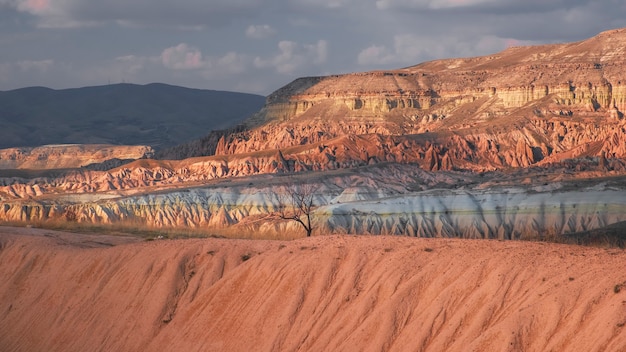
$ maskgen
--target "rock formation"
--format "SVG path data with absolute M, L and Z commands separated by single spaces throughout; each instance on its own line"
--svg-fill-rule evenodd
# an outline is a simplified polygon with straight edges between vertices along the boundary
M 0 150 L 0 169 L 33 169 L 37 170 L 54 169 L 67 169 L 78 168 L 94 164 L 99 164 L 116 159 L 119 160 L 132 160 L 149 157 L 153 156 L 153 151 L 151 147 L 147 146 L 126 146 L 104 145 L 87 145 L 69 144 L 67 145 L 49 145 L 38 147 L 29 147 L 4 149 Z
M 626 106 L 626 77 L 624 73 L 626 28 L 602 33 L 593 38 L 575 43 L 511 48 L 491 56 L 463 59 L 438 60 L 402 69 L 320 77 L 300 78 L 270 95 L 264 108 L 247 122 L 249 130 L 222 136 L 214 153 L 220 155 L 247 153 L 329 141 L 341 136 L 374 134 L 382 136 L 401 136 L 402 142 L 409 140 L 407 148 L 422 148 L 418 157 L 407 155 L 403 160 L 417 162 L 429 169 L 441 168 L 441 160 L 447 152 L 445 167 L 475 170 L 508 167 L 527 167 L 548 158 L 552 161 L 581 156 L 599 156 L 603 151 L 607 157 L 620 158 L 626 156 L 626 121 L 622 118 Z M 391 149 L 396 146 L 381 138 L 375 146 L 381 149 Z M 363 154 L 361 160 L 371 162 L 370 155 Z M 593 145 L 588 148 L 579 149 L 583 145 Z M 384 157 L 373 161 L 388 160 Z
M 626 170 L 626 78 L 623 73 L 626 29 L 619 29 L 576 43 L 513 48 L 485 57 L 433 61 L 402 69 L 317 77 L 300 78 L 271 94 L 262 110 L 241 125 L 161 153 L 178 160 L 142 159 L 118 166 L 116 161 L 50 175 L 17 174 L 0 179 L 0 220 L 36 222 L 56 221 L 70 214 L 73 222 L 113 224 L 126 221 L 152 227 L 231 227 L 254 232 L 295 230 L 271 217 L 278 205 L 274 196 L 295 173 L 299 182 L 317 182 L 324 193 L 317 198 L 319 229 L 337 233 L 406 234 L 416 236 L 458 236 L 482 238 L 507 238 L 540 237 L 545 231 L 561 235 L 600 228 L 623 220 L 623 205 L 619 200 L 609 204 L 600 198 L 623 193 L 624 188 L 620 181 L 609 187 L 604 179 L 580 186 L 575 179 L 622 176 Z M 13 167 L 68 167 L 67 159 L 79 165 L 97 160 L 84 150 L 82 154 L 66 150 L 68 156 L 47 160 L 48 152 L 30 151 L 30 159 L 13 150 L 13 157 L 0 156 Z M 578 190 L 585 189 L 593 201 L 576 209 L 572 196 L 583 197 Z M 515 192 L 514 200 L 527 203 L 523 211 L 505 199 Z M 442 191 L 435 197 L 428 191 L 432 188 Z M 430 203 L 423 207 L 418 199 L 428 199 Z M 373 209 L 371 204 L 378 204 L 382 210 Z

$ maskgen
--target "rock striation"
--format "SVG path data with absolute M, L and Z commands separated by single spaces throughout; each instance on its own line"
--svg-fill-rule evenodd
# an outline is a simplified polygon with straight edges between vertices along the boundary
M 95 350 L 118 351 L 276 351 L 406 351 L 418 348 L 427 351 L 486 351 L 503 350 L 526 351 L 623 351 L 626 341 L 624 330 L 626 270 L 626 252 L 619 250 L 568 246 L 546 243 L 341 236 L 316 237 L 291 241 L 268 241 L 209 239 L 169 240 L 135 243 L 122 236 L 70 234 L 57 231 L 3 227 L 0 231 L 0 341 L 4 351 L 78 351 Z
M 623 75 L 626 29 L 619 29 L 576 43 L 513 48 L 485 57 L 433 61 L 402 69 L 317 77 L 300 78 L 271 94 L 262 110 L 243 125 L 212 133 L 204 139 L 164 151 L 160 156 L 179 160 L 142 159 L 120 165 L 119 156 L 97 165 L 53 174 L 19 174 L 0 178 L 0 220 L 24 222 L 71 221 L 100 224 L 132 223 L 150 227 L 231 228 L 249 233 L 295 233 L 299 224 L 282 221 L 275 216 L 278 208 L 276 194 L 286 193 L 286 183 L 314 183 L 321 190 L 316 199 L 316 228 L 327 233 L 358 233 L 420 236 L 518 239 L 592 231 L 625 220 L 623 175 L 626 170 L 626 79 Z M 36 157 L 0 157 L 14 167 L 53 167 L 114 157 L 113 153 L 97 156 L 64 148 L 63 157 L 30 151 Z
M 249 130 L 225 135 L 217 143 L 215 154 L 220 155 L 247 153 L 329 141 L 341 136 L 356 135 L 402 136 L 411 149 L 422 149 L 419 156 L 408 160 L 425 164 L 430 169 L 465 169 L 474 170 L 529 166 L 545 160 L 556 161 L 582 156 L 598 157 L 603 153 L 608 157 L 621 158 L 626 156 L 626 122 L 623 117 L 626 106 L 626 77 L 624 73 L 626 28 L 604 32 L 593 38 L 575 43 L 510 48 L 498 54 L 482 57 L 433 61 L 402 69 L 316 77 L 300 78 L 271 94 L 264 108 L 247 122 Z M 396 146 L 380 139 L 379 148 L 388 149 Z M 420 136 L 418 143 L 411 135 Z
M 218 230 L 228 228 L 232 231 L 262 235 L 289 234 L 297 236 L 302 230 L 297 223 L 280 220 L 276 215 L 281 206 L 278 195 L 289 193 L 287 184 L 311 182 L 318 190 L 314 198 L 315 210 L 312 214 L 316 233 L 404 235 L 418 237 L 455 237 L 493 239 L 539 239 L 598 229 L 626 220 L 626 187 L 619 177 L 614 180 L 587 184 L 577 182 L 576 176 L 591 177 L 595 171 L 556 170 L 553 175 L 540 177 L 541 171 L 518 174 L 470 175 L 463 173 L 429 172 L 414 166 L 393 163 L 385 166 L 375 165 L 323 175 L 306 173 L 277 177 L 263 176 L 195 185 L 188 181 L 184 184 L 171 184 L 161 187 L 136 185 L 125 190 L 88 192 L 69 190 L 59 194 L 43 193 L 47 188 L 37 185 L 25 190 L 24 197 L 5 200 L 0 208 L 0 220 L 37 224 L 72 221 L 87 224 L 128 224 L 160 229 L 183 228 Z M 592 164 L 576 163 L 576 167 L 592 169 Z

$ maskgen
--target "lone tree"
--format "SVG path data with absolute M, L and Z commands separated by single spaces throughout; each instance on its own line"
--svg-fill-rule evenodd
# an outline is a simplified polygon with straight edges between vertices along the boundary
M 279 204 L 278 204 L 280 211 L 279 216 L 281 219 L 297 221 L 305 230 L 308 238 L 310 237 L 313 229 L 311 221 L 311 213 L 314 206 L 314 195 L 318 188 L 316 186 L 309 184 L 296 184 L 292 181 L 287 188 L 285 193 L 281 193 L 277 196 Z

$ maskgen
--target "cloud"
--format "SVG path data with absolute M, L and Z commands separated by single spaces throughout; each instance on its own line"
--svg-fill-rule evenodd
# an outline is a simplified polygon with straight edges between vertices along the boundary
M 395 55 L 387 47 L 378 45 L 373 45 L 363 50 L 358 54 L 357 61 L 360 65 L 384 65 L 393 63 L 396 59 Z
M 498 52 L 511 46 L 538 44 L 530 41 L 523 41 L 510 38 L 502 38 L 495 36 L 483 36 L 479 37 L 467 36 L 454 36 L 440 37 L 420 36 L 411 34 L 394 35 L 392 48 L 382 45 L 372 45 L 362 50 L 357 57 L 357 62 L 361 65 L 414 65 L 427 60 L 455 57 L 469 57 Z
M 215 89 L 244 89 L 267 93 L 298 76 L 348 72 L 401 67 L 441 58 L 484 55 L 499 51 L 514 43 L 521 45 L 582 40 L 604 30 L 626 26 L 626 2 L 619 0 L 291 0 L 262 1 L 258 0 L 181 0 L 174 2 L 167 0 L 0 0 L 1 89 L 27 85 L 78 86 L 124 80 L 128 82 L 162 82 Z M 267 44 L 279 36 L 283 41 Z M 66 28 L 60 31 L 47 28 Z
M 292 0 L 287 2 L 296 7 L 323 8 L 321 9 L 337 9 L 349 6 L 356 2 L 353 0 Z M 357 4 L 361 4 L 359 1 Z
M 0 5 L 8 6 L 18 11 L 32 15 L 37 18 L 39 27 L 48 28 L 65 28 L 100 25 L 108 23 L 114 23 L 135 26 L 147 25 L 164 27 L 169 26 L 192 28 L 199 26 L 212 27 L 221 26 L 235 19 L 250 16 L 263 7 L 262 0 L 212 0 L 210 4 L 195 0 L 181 0 L 176 2 L 161 0 L 114 0 L 102 1 L 80 0 L 0 0 Z
M 202 68 L 207 64 L 203 61 L 202 54 L 199 49 L 192 47 L 185 43 L 182 43 L 174 47 L 169 47 L 162 51 L 161 58 L 164 67 L 176 70 L 189 70 Z
M 497 3 L 497 0 L 377 0 L 376 5 L 379 9 L 402 8 L 428 9 L 432 9 L 463 8 L 471 7 L 479 5 L 489 5 Z M 509 2 L 506 0 L 499 0 L 504 3 Z
M 266 24 L 262 25 L 251 25 L 247 28 L 246 32 L 246 36 L 249 38 L 256 39 L 264 39 L 270 37 L 276 33 L 276 31 L 269 25 Z
M 35 14 L 43 14 L 51 12 L 52 8 L 49 0 L 23 0 L 17 2 L 17 6 L 18 10 L 28 12 Z
M 179 45 L 167 48 L 163 50 L 160 56 L 160 60 L 163 66 L 171 70 L 184 71 L 195 71 L 205 77 L 209 78 L 241 73 L 245 71 L 250 64 L 247 56 L 231 51 L 220 57 L 205 57 L 200 49 L 184 43 L 179 44 Z
M 325 63 L 328 58 L 328 43 L 324 40 L 320 40 L 315 44 L 301 44 L 291 41 L 282 41 L 278 43 L 279 53 L 273 57 L 268 59 L 264 59 L 260 57 L 256 57 L 254 61 L 255 68 L 274 68 L 276 72 L 283 74 L 293 74 L 298 70 L 310 65 L 319 65 Z

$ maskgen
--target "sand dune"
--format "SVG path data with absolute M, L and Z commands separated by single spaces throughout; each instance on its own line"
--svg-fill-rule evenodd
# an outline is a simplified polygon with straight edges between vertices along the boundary
M 623 351 L 626 347 L 626 252 L 620 250 L 525 242 L 447 239 L 422 239 L 381 236 L 321 236 L 289 242 L 211 239 L 141 242 L 132 238 L 65 234 L 48 230 L 0 228 L 0 331 L 0 350 L 5 351 L 376 351 Z

